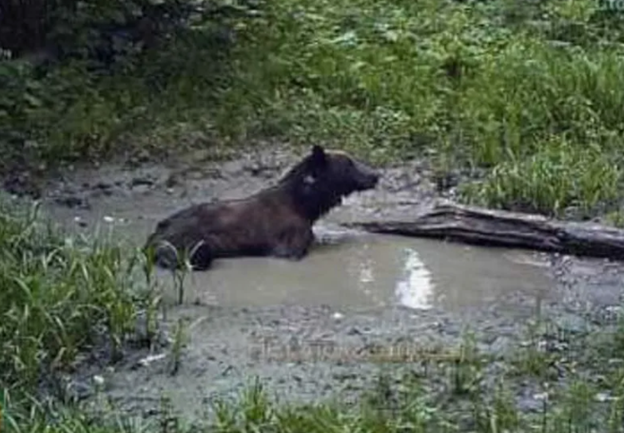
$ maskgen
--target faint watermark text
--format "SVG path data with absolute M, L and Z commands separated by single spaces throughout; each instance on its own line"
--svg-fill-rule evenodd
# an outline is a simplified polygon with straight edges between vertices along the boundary
M 624 12 L 624 0 L 598 0 L 599 10 L 605 11 L 618 12 Z
M 254 346 L 252 350 L 252 358 L 267 361 L 296 362 L 307 361 L 368 362 L 391 362 L 446 361 L 457 361 L 460 356 L 460 350 L 444 350 L 434 347 L 419 346 L 413 343 L 407 343 L 359 347 L 341 345 L 333 341 L 325 340 L 308 340 L 294 344 L 275 344 L 274 340 L 266 338 L 259 344 Z

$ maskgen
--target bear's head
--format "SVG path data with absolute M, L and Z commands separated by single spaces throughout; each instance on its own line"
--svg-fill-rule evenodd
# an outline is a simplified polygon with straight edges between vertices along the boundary
M 315 145 L 307 156 L 281 180 L 290 186 L 295 195 L 296 201 L 305 207 L 307 215 L 311 220 L 319 217 L 341 203 L 341 199 L 355 192 L 363 191 L 375 188 L 379 180 L 379 174 L 372 168 L 343 151 L 329 151 L 319 145 Z

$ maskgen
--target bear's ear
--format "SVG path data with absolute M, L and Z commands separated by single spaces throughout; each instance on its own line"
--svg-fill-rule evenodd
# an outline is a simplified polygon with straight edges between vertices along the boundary
M 327 156 L 323 147 L 319 145 L 314 145 L 312 149 L 311 156 L 312 167 L 320 167 L 325 165 L 326 163 Z

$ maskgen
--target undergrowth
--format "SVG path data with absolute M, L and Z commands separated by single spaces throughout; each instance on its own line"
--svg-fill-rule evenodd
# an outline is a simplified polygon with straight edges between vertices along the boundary
M 259 20 L 248 32 L 249 37 L 234 48 L 245 67 L 234 85 L 223 93 L 229 129 L 244 127 L 246 135 L 269 134 L 300 142 L 327 142 L 382 161 L 427 155 L 437 171 L 451 171 L 459 168 L 485 169 L 485 177 L 461 190 L 462 200 L 500 208 L 513 208 L 559 216 L 573 212 L 575 217 L 618 211 L 622 181 L 620 170 L 622 125 L 617 114 L 624 101 L 621 13 L 599 10 L 599 2 L 589 1 L 505 2 L 370 2 L 366 0 L 318 1 L 291 0 L 270 3 L 265 14 L 273 18 L 269 26 Z
M 485 169 L 485 177 L 461 190 L 463 200 L 496 207 L 521 209 L 560 216 L 578 209 L 578 217 L 606 213 L 618 216 L 622 177 L 620 172 L 622 123 L 619 114 L 624 103 L 623 15 L 595 0 L 528 2 L 517 3 L 506 0 L 472 2 L 340 0 L 336 1 L 282 0 L 277 2 L 242 2 L 236 6 L 244 13 L 225 19 L 197 19 L 153 50 L 120 54 L 121 60 L 101 71 L 84 59 L 63 62 L 40 73 L 26 61 L 16 60 L 0 64 L 4 105 L 0 108 L 0 131 L 4 132 L 7 153 L 54 165 L 58 160 L 99 158 L 128 149 L 153 156 L 168 151 L 180 152 L 187 146 L 227 146 L 267 137 L 295 143 L 325 142 L 380 161 L 427 155 L 437 171 L 451 171 L 459 168 Z
M 133 330 L 137 303 L 140 299 L 136 280 L 130 279 L 130 274 L 139 262 L 128 258 L 126 249 L 105 243 L 70 237 L 64 238 L 59 230 L 48 224 L 38 214 L 38 206 L 31 208 L 2 199 L 0 210 L 0 369 L 0 382 L 5 390 L 21 395 L 30 393 L 50 374 L 70 367 L 81 350 L 92 347 L 104 338 L 112 360 L 118 357 L 126 336 Z

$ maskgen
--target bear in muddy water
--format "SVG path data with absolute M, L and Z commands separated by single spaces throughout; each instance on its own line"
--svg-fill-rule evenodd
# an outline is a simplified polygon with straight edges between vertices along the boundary
M 154 232 L 148 237 L 145 247 L 157 266 L 167 269 L 179 268 L 185 256 L 194 271 L 210 269 L 213 259 L 248 256 L 269 256 L 291 260 L 299 260 L 306 256 L 315 239 L 312 229 L 313 224 L 331 210 L 341 204 L 343 198 L 353 193 L 376 188 L 380 175 L 364 163 L 341 151 L 331 151 L 315 144 L 309 154 L 293 167 L 274 185 L 246 198 L 197 204 L 177 212 L 158 223 Z

